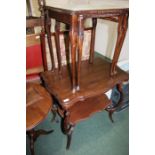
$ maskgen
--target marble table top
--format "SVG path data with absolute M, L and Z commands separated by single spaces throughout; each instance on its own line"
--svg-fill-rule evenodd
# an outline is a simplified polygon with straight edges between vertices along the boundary
M 129 8 L 129 1 L 127 0 L 46 0 L 46 6 L 50 6 L 56 8 L 68 10 L 73 11 L 90 10 L 98 10 L 115 9 L 122 9 Z

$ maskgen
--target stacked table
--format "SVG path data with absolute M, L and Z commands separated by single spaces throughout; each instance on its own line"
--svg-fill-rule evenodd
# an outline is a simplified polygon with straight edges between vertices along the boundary
M 111 101 L 105 94 L 106 92 L 116 86 L 121 95 L 118 105 L 119 107 L 122 103 L 123 98 L 122 83 L 128 80 L 128 74 L 124 71 L 117 67 L 117 63 L 123 43 L 127 29 L 128 23 L 128 18 L 129 12 L 128 5 L 128 1 L 102 0 L 95 1 L 91 0 L 85 1 L 79 1 L 83 3 L 79 3 L 78 1 L 68 1 L 62 5 L 58 5 L 55 1 L 50 1 L 46 3 L 42 1 L 45 19 L 46 31 L 48 36 L 48 40 L 50 52 L 52 54 L 52 46 L 50 30 L 51 22 L 50 24 L 50 19 L 53 18 L 56 20 L 55 33 L 56 31 L 56 42 L 58 63 L 58 67 L 57 69 L 53 66 L 52 70 L 42 73 L 42 78 L 47 89 L 50 93 L 58 102 L 58 112 L 62 117 L 64 121 L 64 131 L 68 136 L 68 143 L 67 148 L 69 148 L 71 137 L 72 132 L 74 127 L 78 121 L 88 118 L 91 114 L 105 109 L 109 111 L 110 117 L 112 121 L 112 114 L 118 107 L 107 108 Z M 97 22 L 97 18 L 105 19 L 113 21 L 118 23 L 118 32 L 116 44 L 114 53 L 112 61 L 107 60 L 103 57 L 94 57 L 95 30 Z M 61 65 L 60 40 L 59 42 L 60 22 L 67 24 L 70 28 L 69 33 L 71 49 L 71 64 L 64 66 Z M 83 40 L 84 38 L 84 21 L 88 18 L 92 18 L 93 23 L 91 47 L 89 60 L 81 61 Z M 52 55 L 51 59 L 53 60 Z

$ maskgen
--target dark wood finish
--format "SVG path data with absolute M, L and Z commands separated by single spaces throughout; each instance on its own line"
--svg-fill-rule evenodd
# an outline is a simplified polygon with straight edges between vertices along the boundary
M 67 135 L 67 144 L 66 148 L 69 149 L 71 142 L 72 134 L 75 127 L 77 123 L 88 118 L 97 112 L 100 112 L 104 110 L 111 102 L 111 100 L 109 100 L 105 94 L 101 94 L 101 95 L 95 97 L 89 98 L 83 101 L 80 101 L 75 104 L 70 108 L 66 111 L 61 111 L 63 110 L 59 109 L 59 114 L 64 118 L 63 125 L 63 130 Z
M 50 93 L 56 97 L 60 104 L 64 109 L 68 109 L 71 106 L 78 101 L 83 100 L 89 97 L 96 96 L 96 95 L 104 93 L 114 87 L 115 85 L 128 80 L 128 73 L 125 72 L 118 67 L 116 67 L 117 73 L 117 74 L 111 77 L 110 72 L 111 62 L 108 61 L 104 58 L 96 57 L 93 64 L 89 64 L 89 60 L 82 61 L 81 65 L 81 69 L 80 80 L 81 78 L 80 87 L 80 91 L 79 91 L 74 94 L 70 91 L 72 87 L 70 81 L 70 77 L 67 66 L 63 66 L 62 69 L 62 73 L 61 78 L 59 77 L 58 70 L 55 70 L 55 72 L 45 72 L 41 74 L 41 76 L 44 82 L 47 89 Z
M 38 84 L 31 83 L 27 83 L 26 88 L 26 130 L 28 131 L 32 129 L 45 119 L 52 106 L 52 102 L 51 97 L 47 91 L 41 86 Z
M 68 115 L 69 119 L 68 117 L 68 122 L 73 125 L 74 124 L 76 124 L 82 120 L 84 120 L 88 118 L 92 115 L 97 112 L 100 112 L 106 108 L 111 102 L 106 96 L 105 94 L 101 94 L 101 95 L 89 98 L 85 99 L 87 100 L 77 102 L 75 105 L 68 109 L 69 114 Z
M 46 131 L 41 129 L 37 130 L 31 129 L 33 130 L 27 131 L 27 135 L 29 136 L 30 142 L 30 147 L 31 155 L 34 155 L 35 154 L 34 149 L 34 143 L 40 135 L 45 135 L 49 134 L 53 132 L 53 130 Z
M 91 37 L 91 42 L 90 46 L 91 44 L 90 49 L 90 57 L 89 60 L 90 58 L 90 63 L 93 63 L 94 57 L 94 52 L 95 42 L 96 30 L 97 20 L 98 19 L 94 18 L 92 20 L 92 30 L 91 34 L 92 32 Z
M 51 70 L 54 70 L 55 69 L 55 65 L 54 56 L 52 44 L 51 33 L 50 28 L 51 30 L 51 20 L 50 20 L 48 15 L 46 10 L 45 15 L 45 30 L 47 34 L 47 39 L 49 47 L 50 54 L 52 66 Z
M 76 72 L 77 76 L 77 81 L 76 79 L 77 83 L 77 88 L 75 89 L 80 90 L 80 80 L 79 82 L 80 76 L 81 65 L 82 51 L 83 44 L 84 34 L 84 29 L 83 16 L 80 16 L 79 19 L 78 23 L 79 23 L 78 38 L 78 63 L 77 74 Z
M 118 17 L 106 17 L 104 18 L 99 18 L 102 19 L 112 21 L 114 22 L 118 22 Z
M 38 84 L 30 83 L 29 82 L 26 86 L 26 127 L 27 135 L 29 136 L 30 140 L 30 145 L 31 155 L 34 155 L 34 143 L 39 136 L 41 135 L 45 135 L 50 133 L 54 131 L 52 130 L 48 131 L 42 130 L 34 130 L 34 126 L 35 127 L 44 120 L 47 116 L 47 115 L 51 109 L 53 103 L 51 97 L 47 91 L 43 87 Z
M 111 67 L 111 75 L 115 75 L 116 70 L 115 70 L 120 53 L 121 48 L 125 37 L 125 33 L 127 29 L 127 23 L 129 11 L 129 9 L 115 9 L 95 10 L 85 10 L 75 11 L 57 8 L 56 8 L 49 6 L 44 6 L 44 10 L 48 12 L 48 14 L 49 18 L 53 18 L 60 22 L 62 22 L 70 25 L 71 29 L 70 30 L 71 50 L 71 55 L 72 61 L 71 65 L 72 65 L 71 71 L 72 77 L 71 75 L 72 87 L 72 92 L 75 93 L 75 91 L 80 89 L 80 84 L 79 86 L 80 80 L 80 62 L 81 60 L 78 60 L 78 64 L 76 68 L 75 66 L 76 56 L 76 50 L 78 45 L 79 50 L 77 51 L 81 51 L 82 47 L 82 39 L 77 45 L 77 29 L 79 30 L 78 34 L 80 34 L 79 38 L 81 38 L 81 34 L 83 33 L 83 28 L 79 28 L 81 27 L 81 23 L 83 23 L 86 18 L 93 18 L 94 22 L 93 21 L 93 26 L 91 43 L 91 49 L 90 62 L 93 62 L 93 53 L 95 38 L 94 39 L 95 34 L 96 20 L 98 18 L 103 18 L 109 20 L 111 20 L 117 22 L 118 19 L 119 24 L 118 33 L 118 37 Z M 80 55 L 79 54 L 79 59 L 80 59 Z M 77 53 L 80 54 L 80 52 Z M 123 23 L 122 21 L 123 18 Z
M 112 117 L 112 114 L 119 108 L 123 105 L 124 96 L 123 91 L 123 83 L 120 83 L 115 86 L 117 86 L 117 90 L 118 90 L 120 94 L 120 98 L 117 105 L 114 107 L 112 107 L 110 106 L 105 109 L 109 112 L 109 117 L 113 124 L 114 121 Z
M 111 71 L 111 75 L 113 75 L 117 73 L 115 67 L 116 69 L 116 67 L 118 60 L 121 50 L 125 37 L 128 25 L 128 15 L 127 13 L 118 17 L 118 31 L 117 40 L 115 48 L 114 55 L 112 60 Z
M 71 21 L 71 25 L 69 35 L 70 35 L 71 49 L 71 65 L 72 69 L 71 74 L 72 79 L 71 77 L 72 83 L 72 93 L 75 93 L 76 91 L 76 68 L 75 64 L 76 60 L 76 56 L 77 42 L 77 35 L 78 31 L 76 25 L 78 24 L 78 20 L 77 16 L 74 16 L 73 14 Z
M 56 48 L 58 63 L 58 69 L 61 74 L 61 68 L 62 66 L 61 61 L 61 57 L 60 44 L 60 36 L 59 38 L 60 34 L 59 36 L 60 30 L 60 22 L 56 21 L 55 28 L 55 38 Z
M 56 24 L 56 29 L 57 51 L 60 52 L 60 47 L 58 39 L 60 33 L 59 28 L 59 22 L 62 22 L 70 26 L 69 32 L 71 48 L 71 63 L 68 65 L 72 68 L 70 73 L 67 65 L 62 67 L 61 68 L 61 77 L 59 73 L 60 69 L 55 69 L 55 72 L 50 71 L 42 73 L 41 75 L 44 82 L 45 86 L 52 96 L 58 100 L 58 111 L 63 119 L 63 127 L 64 133 L 66 133 L 68 137 L 67 150 L 70 146 L 72 134 L 76 123 L 89 117 L 93 114 L 99 111 L 106 109 L 109 113 L 110 118 L 113 122 L 112 115 L 117 107 L 112 107 L 108 108 L 108 106 L 111 102 L 104 93 L 111 89 L 117 85 L 122 96 L 121 82 L 129 80 L 128 73 L 125 72 L 118 67 L 117 68 L 117 63 L 120 53 L 121 48 L 124 40 L 127 27 L 127 21 L 128 17 L 129 9 L 116 9 L 94 10 L 85 10 L 75 11 L 63 9 L 56 8 L 44 5 L 43 7 L 45 12 L 48 19 L 53 18 L 57 21 Z M 95 29 L 96 31 L 97 18 L 101 18 L 119 23 L 118 26 L 118 36 L 115 50 L 112 62 L 104 58 L 96 57 L 94 60 Z M 83 41 L 84 21 L 88 18 L 92 18 L 93 22 L 91 44 L 90 56 L 90 60 L 81 61 Z M 46 22 L 46 26 L 49 26 L 48 22 Z M 121 99 L 120 101 L 118 105 L 121 105 Z M 48 45 L 52 47 L 51 43 Z M 50 35 L 50 32 L 47 33 Z M 51 42 L 51 40 L 48 41 Z
M 41 44 L 42 53 L 42 57 L 44 69 L 44 71 L 47 71 L 48 69 L 47 63 L 46 52 L 46 48 L 45 37 L 45 33 L 42 29 L 40 36 Z

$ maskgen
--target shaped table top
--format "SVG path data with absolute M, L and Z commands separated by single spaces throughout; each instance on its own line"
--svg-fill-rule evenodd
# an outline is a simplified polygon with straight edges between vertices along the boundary
M 46 1 L 46 6 L 53 7 L 55 8 L 68 10 L 72 11 L 91 10 L 99 10 L 116 9 L 124 9 L 129 8 L 129 1 L 127 0 L 51 0 L 49 1 L 50 0 Z
M 93 97 L 102 94 L 106 92 L 115 86 L 115 85 L 124 81 L 127 81 L 129 77 L 127 73 L 119 68 L 120 67 L 116 67 L 117 74 L 113 76 L 110 76 L 110 72 L 111 62 L 109 61 L 104 57 L 102 57 L 96 56 L 96 57 L 93 64 L 90 64 L 88 60 L 82 61 L 81 64 L 80 87 L 80 91 L 75 92 L 77 93 L 72 93 L 72 87 L 70 78 L 70 74 L 68 70 L 68 66 L 63 66 L 62 69 L 62 74 L 60 75 L 58 71 L 58 69 L 53 72 L 54 71 L 48 71 L 41 73 L 41 76 L 47 89 L 51 95 L 55 96 L 59 102 L 59 103 L 64 109 L 68 109 L 69 108 L 76 103 L 76 102 L 85 100 L 87 98 Z

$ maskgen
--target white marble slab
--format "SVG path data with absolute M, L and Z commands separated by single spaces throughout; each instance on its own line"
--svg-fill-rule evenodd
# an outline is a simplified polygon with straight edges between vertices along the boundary
M 127 0 L 46 0 L 46 6 L 49 6 L 57 8 L 69 10 L 73 11 L 88 10 L 96 10 L 113 9 L 129 8 L 129 1 Z

